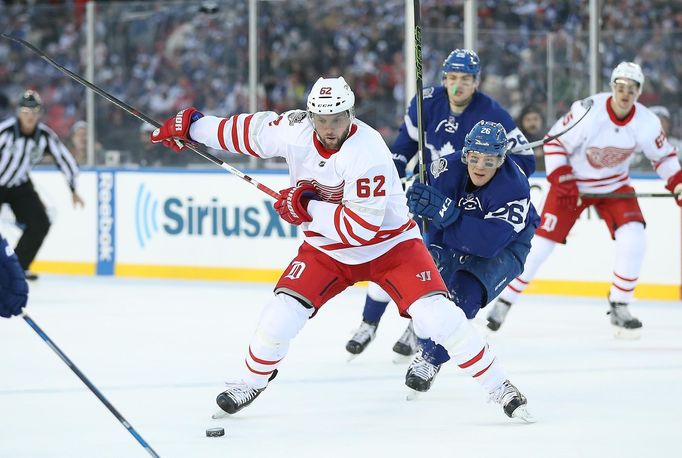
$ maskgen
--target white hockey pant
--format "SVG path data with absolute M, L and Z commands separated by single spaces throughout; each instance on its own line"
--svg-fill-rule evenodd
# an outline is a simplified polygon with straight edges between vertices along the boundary
M 617 229 L 614 234 L 616 243 L 614 269 L 613 273 L 614 277 L 610 290 L 609 297 L 611 301 L 628 303 L 632 301 L 635 289 L 639 276 L 645 252 L 645 232 L 644 225 L 638 222 L 631 222 L 625 224 Z
M 281 293 L 275 295 L 265 306 L 261 314 L 260 320 L 249 346 L 249 350 L 245 360 L 246 365 L 243 380 L 253 388 L 262 388 L 266 386 L 269 378 L 287 353 L 289 348 L 289 343 L 303 327 L 314 311 L 312 308 L 308 309 L 291 296 Z
M 421 338 L 429 338 L 444 347 L 453 361 L 469 375 L 479 383 L 490 393 L 500 386 L 507 379 L 504 370 L 488 346 L 475 330 L 461 309 L 442 295 L 436 295 L 418 299 L 407 309 L 412 318 L 415 333 Z

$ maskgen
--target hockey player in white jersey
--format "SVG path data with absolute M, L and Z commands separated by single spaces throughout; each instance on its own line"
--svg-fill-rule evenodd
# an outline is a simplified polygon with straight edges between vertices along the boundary
M 234 414 L 258 397 L 274 377 L 291 341 L 305 324 L 327 301 L 358 281 L 374 281 L 391 295 L 402 315 L 412 318 L 416 333 L 444 346 L 454 361 L 477 381 L 504 410 L 508 416 L 531 420 L 525 407 L 527 400 L 508 380 L 500 363 L 457 306 L 447 298 L 447 290 L 422 240 L 416 224 L 409 216 L 404 194 L 388 148 L 377 131 L 354 117 L 354 94 L 343 78 L 319 78 L 312 88 L 307 103 L 307 111 L 293 110 L 279 115 L 270 111 L 237 115 L 227 118 L 204 116 L 193 108 L 184 109 L 152 133 L 151 140 L 179 150 L 183 141 L 195 141 L 211 147 L 262 158 L 283 157 L 288 162 L 291 187 L 282 190 L 274 207 L 284 220 L 302 227 L 305 241 L 277 283 L 272 299 L 266 304 L 249 346 L 241 376 L 216 398 L 220 409 L 228 414 Z
M 636 100 L 642 91 L 644 76 L 639 65 L 631 62 L 621 62 L 613 71 L 611 77 L 612 93 L 601 93 L 590 97 L 594 102 L 594 106 L 585 119 L 564 135 L 544 146 L 547 178 L 551 185 L 544 204 L 541 220 L 522 274 L 510 283 L 500 296 L 488 318 L 488 327 L 492 330 L 499 329 L 512 305 L 535 275 L 540 266 L 550 254 L 557 243 L 566 243 L 567 236 L 582 211 L 593 205 L 606 224 L 616 244 L 616 257 L 613 270 L 613 279 L 608 296 L 610 323 L 616 327 L 616 337 L 638 338 L 642 322 L 631 315 L 628 306 L 632 299 L 640 272 L 645 250 L 644 219 L 636 198 L 608 198 L 580 197 L 581 193 L 597 194 L 634 192 L 629 179 L 629 168 L 635 152 L 641 149 L 659 176 L 666 181 L 665 187 L 677 196 L 676 203 L 682 207 L 682 173 L 675 149 L 668 141 L 657 116 Z M 549 135 L 561 130 L 581 117 L 585 111 L 585 101 L 576 101 L 569 112 L 550 129 Z

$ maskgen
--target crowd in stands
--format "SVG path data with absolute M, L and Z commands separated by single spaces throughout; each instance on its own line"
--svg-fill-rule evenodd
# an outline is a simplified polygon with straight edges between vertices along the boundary
M 248 1 L 227 0 L 208 2 L 99 2 L 96 9 L 94 83 L 156 119 L 163 119 L 184 106 L 193 105 L 208 114 L 224 115 L 248 111 Z M 274 2 L 258 2 L 258 109 L 281 111 L 305 106 L 306 91 L 318 76 L 343 74 L 357 94 L 357 116 L 375 126 L 391 143 L 401 122 L 405 107 L 404 0 L 286 0 Z M 478 50 L 483 66 L 481 89 L 501 101 L 516 118 L 530 105 L 540 112 L 544 131 L 568 106 L 571 101 L 589 94 L 588 35 L 588 2 L 577 0 L 478 0 Z M 621 60 L 635 60 L 643 66 L 647 79 L 640 101 L 648 105 L 665 105 L 671 114 L 671 134 L 679 137 L 682 130 L 682 3 L 665 0 L 604 0 L 602 8 L 601 53 L 603 86 L 606 90 L 611 68 Z M 85 89 L 19 45 L 0 40 L 0 115 L 12 114 L 12 102 L 26 86 L 39 90 L 45 103 L 45 121 L 58 133 L 66 138 L 79 120 L 85 119 Z M 82 75 L 86 73 L 86 27 L 83 1 L 13 2 L 0 0 L 0 29 L 27 40 L 49 53 L 57 62 Z M 107 151 L 117 151 L 119 162 L 141 165 L 184 165 L 189 159 L 149 150 L 142 135 L 148 127 L 103 99 L 96 97 L 96 136 L 101 148 L 96 162 L 103 165 Z M 463 46 L 463 1 L 422 0 L 424 85 L 440 84 L 440 64 L 451 49 Z M 552 80 L 548 81 L 548 48 L 553 61 Z M 192 158 L 190 162 L 204 164 L 202 158 Z

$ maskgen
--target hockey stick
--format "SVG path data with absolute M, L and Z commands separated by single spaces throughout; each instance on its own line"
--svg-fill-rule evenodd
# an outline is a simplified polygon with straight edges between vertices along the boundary
M 513 154 L 540 146 L 550 142 L 558 138 L 570 130 L 582 120 L 589 113 L 592 108 L 594 104 L 594 99 L 587 99 L 583 104 L 588 106 L 585 112 L 576 122 L 572 124 L 567 128 L 560 132 L 551 136 L 546 137 L 542 139 L 522 145 L 518 146 L 507 152 Z
M 420 7 L 420 0 L 413 0 L 414 37 L 415 43 L 415 59 L 416 81 L 416 88 L 417 92 L 416 97 L 418 142 L 419 179 L 421 183 L 427 184 L 427 176 L 425 162 L 423 116 L 423 68 L 421 42 Z M 422 218 L 422 232 L 426 234 L 427 226 L 426 218 Z
M 45 53 L 30 43 L 20 38 L 1 33 L 2 37 L 18 43 L 26 47 L 46 61 L 51 65 L 76 81 L 92 90 L 112 103 L 140 120 L 152 125 L 157 128 L 161 127 L 161 124 L 140 111 L 125 103 L 80 76 L 60 65 Z M 191 142 L 183 142 L 189 149 L 254 186 L 261 191 L 276 199 L 279 199 L 279 194 L 268 187 L 260 183 L 244 173 L 209 153 L 204 145 Z
M 22 313 L 22 317 L 28 324 L 64 362 L 97 397 L 119 421 L 130 433 L 147 451 L 153 457 L 159 458 L 159 456 L 136 431 L 132 426 L 101 393 L 78 368 L 59 348 L 44 332 L 26 313 Z
M 606 193 L 602 194 L 594 193 L 586 193 L 580 194 L 581 199 L 582 198 L 644 198 L 675 197 L 679 197 L 675 194 L 671 193 L 636 193 Z

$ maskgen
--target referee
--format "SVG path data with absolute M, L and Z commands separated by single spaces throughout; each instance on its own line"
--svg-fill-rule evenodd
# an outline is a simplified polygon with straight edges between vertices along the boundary
M 17 115 L 0 122 L 0 205 L 7 203 L 14 214 L 18 225 L 24 229 L 15 249 L 20 264 L 30 281 L 38 278 L 36 274 L 28 270 L 42 244 L 50 227 L 50 223 L 43 203 L 35 190 L 29 174 L 32 166 L 40 161 L 46 152 L 52 155 L 66 178 L 72 192 L 72 199 L 74 207 L 78 205 L 83 206 L 83 201 L 76 191 L 76 181 L 78 173 L 78 165 L 73 156 L 50 128 L 39 121 L 42 110 L 42 102 L 38 93 L 32 90 L 26 90 L 18 101 Z

